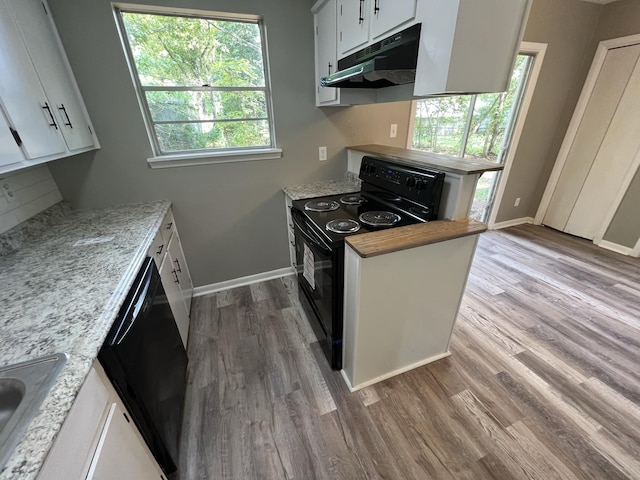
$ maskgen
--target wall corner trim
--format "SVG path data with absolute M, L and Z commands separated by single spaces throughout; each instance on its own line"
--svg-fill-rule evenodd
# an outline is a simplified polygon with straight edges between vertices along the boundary
M 216 283 L 197 287 L 194 288 L 193 295 L 195 297 L 206 295 L 238 287 L 278 278 L 295 274 L 293 267 L 287 267 L 280 269 L 256 274 L 239 278 Z
M 518 218 L 501 222 L 495 223 L 490 226 L 490 230 L 496 230 L 509 227 L 525 224 L 534 224 L 534 217 L 521 217 L 523 218 Z

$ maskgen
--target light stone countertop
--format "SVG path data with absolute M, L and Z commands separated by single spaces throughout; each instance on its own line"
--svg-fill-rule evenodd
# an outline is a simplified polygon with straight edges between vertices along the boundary
M 152 202 L 94 210 L 72 210 L 58 206 L 51 207 L 49 214 L 40 214 L 19 227 L 20 232 L 8 231 L 0 237 L 0 277 L 2 281 L 0 292 L 0 366 L 16 363 L 59 352 L 67 353 L 68 360 L 36 416 L 0 474 L 0 480 L 30 480 L 35 479 L 58 432 L 120 308 L 170 205 L 169 201 Z M 78 240 L 98 237 L 114 237 L 105 243 L 73 246 Z
M 350 172 L 346 172 L 345 178 L 338 180 L 334 180 L 322 181 L 305 184 L 284 187 L 283 190 L 292 200 L 296 200 L 319 197 L 323 196 L 345 194 L 360 191 L 360 181 L 356 175 Z

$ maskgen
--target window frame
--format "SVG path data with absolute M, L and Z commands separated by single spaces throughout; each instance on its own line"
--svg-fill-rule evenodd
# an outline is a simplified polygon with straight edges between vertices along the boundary
M 277 148 L 269 64 L 266 29 L 262 17 L 255 15 L 169 7 L 123 3 L 112 3 L 113 13 L 124 54 L 133 83 L 153 155 L 146 159 L 151 168 L 162 168 L 215 163 L 276 159 L 282 157 L 282 150 Z M 184 150 L 172 152 L 162 152 L 154 126 L 158 123 L 153 120 L 145 92 L 156 90 L 167 90 L 167 87 L 144 87 L 141 82 L 122 16 L 122 12 L 127 13 L 149 14 L 198 18 L 207 18 L 215 20 L 231 21 L 256 24 L 260 30 L 262 57 L 265 83 L 264 87 L 211 87 L 201 86 L 197 87 L 177 86 L 168 89 L 195 91 L 264 91 L 269 131 L 270 146 L 244 146 L 240 147 Z M 245 120 L 252 120 L 248 116 Z

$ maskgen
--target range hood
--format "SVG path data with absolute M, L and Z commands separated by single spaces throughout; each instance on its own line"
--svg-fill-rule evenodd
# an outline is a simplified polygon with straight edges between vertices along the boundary
M 421 25 L 417 24 L 371 45 L 338 61 L 338 71 L 331 75 L 321 78 L 321 85 L 327 87 L 352 88 L 381 88 L 398 85 L 409 84 L 415 81 Z

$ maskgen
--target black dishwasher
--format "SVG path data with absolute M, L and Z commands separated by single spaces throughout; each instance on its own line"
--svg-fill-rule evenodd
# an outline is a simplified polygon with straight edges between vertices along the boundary
M 153 259 L 148 257 L 144 262 L 118 315 L 98 355 L 99 360 L 154 456 L 165 473 L 169 474 L 177 470 L 179 439 L 186 382 L 187 355 Z

